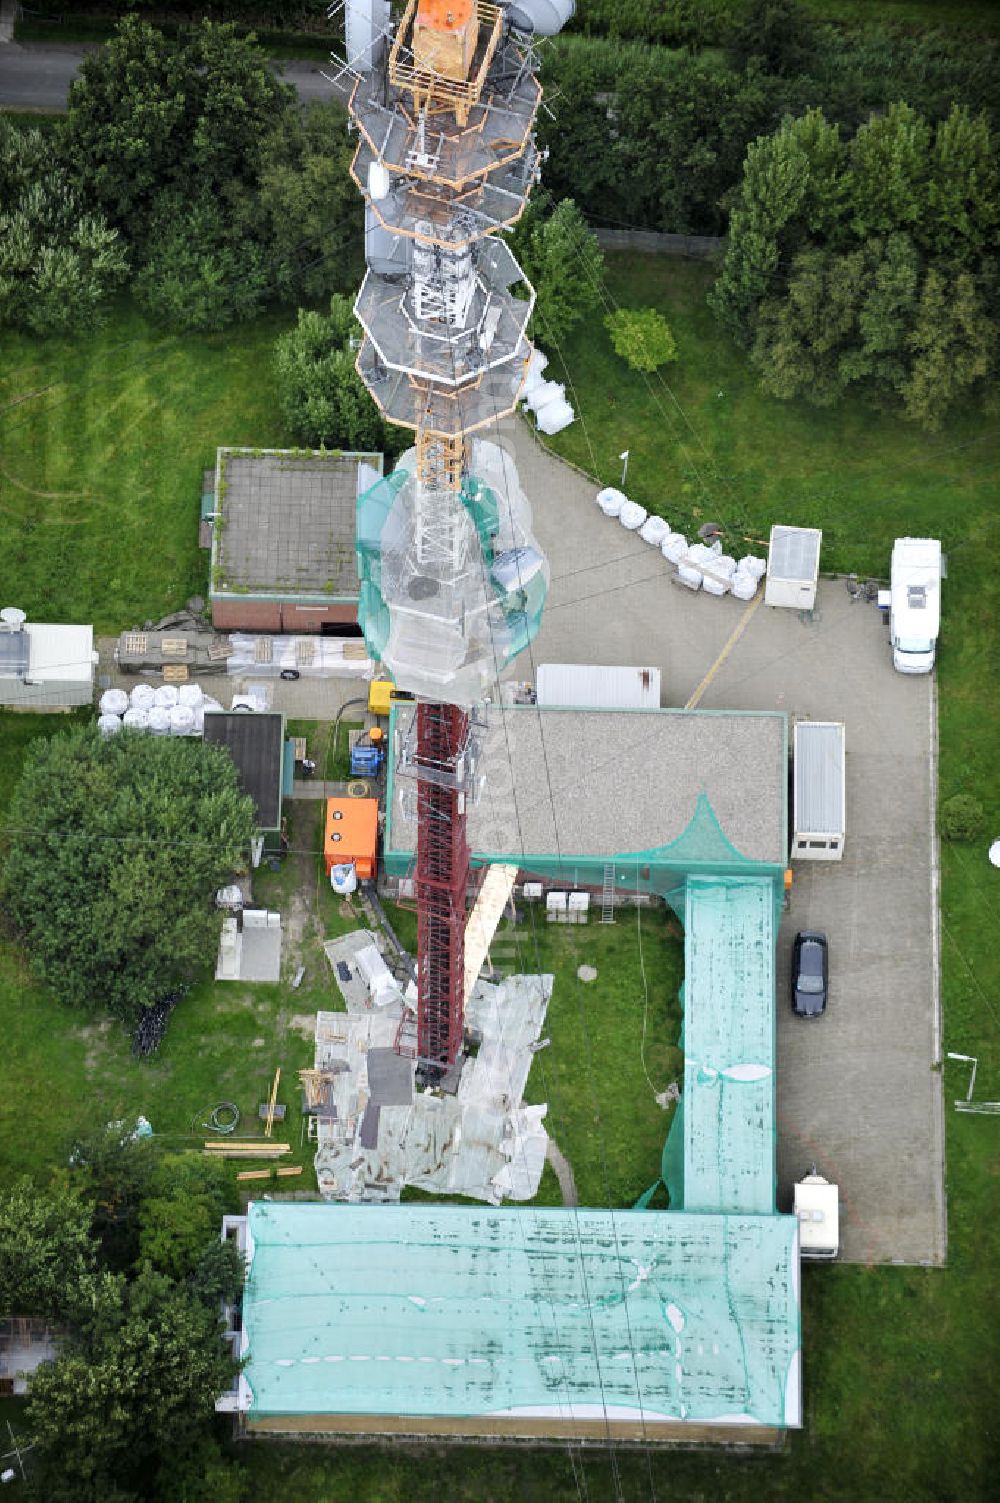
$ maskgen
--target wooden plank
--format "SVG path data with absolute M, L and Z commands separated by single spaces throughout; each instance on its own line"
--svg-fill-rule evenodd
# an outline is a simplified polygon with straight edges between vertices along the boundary
M 276 1070 L 269 1104 L 268 1113 L 265 1129 L 265 1137 L 270 1138 L 273 1130 L 274 1120 L 274 1114 L 281 1073 L 280 1065 Z
M 248 1170 L 237 1173 L 236 1178 L 239 1181 L 271 1179 L 273 1171 L 269 1168 L 262 1170 Z
M 288 1177 L 301 1175 L 303 1171 L 303 1166 L 279 1166 L 276 1170 L 277 1177 Z

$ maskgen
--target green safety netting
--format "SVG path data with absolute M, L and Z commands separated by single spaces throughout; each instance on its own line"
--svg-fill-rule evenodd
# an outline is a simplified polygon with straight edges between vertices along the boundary
M 753 1422 L 773 1426 L 799 1423 L 799 1327 L 795 1222 L 787 1217 L 405 1205 L 392 1207 L 255 1203 L 249 1209 L 250 1266 L 243 1303 L 246 1378 L 253 1415 L 510 1416 L 621 1420 Z

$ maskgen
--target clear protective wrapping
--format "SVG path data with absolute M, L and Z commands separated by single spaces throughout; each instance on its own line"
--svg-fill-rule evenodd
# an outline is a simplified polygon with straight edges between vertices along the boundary
M 358 574 L 361 581 L 359 619 L 370 654 L 385 666 L 399 688 L 419 696 L 470 707 L 483 698 L 504 667 L 530 644 L 538 629 L 550 579 L 550 568 L 531 530 L 531 513 L 511 457 L 495 443 L 474 440 L 470 446 L 471 465 L 458 490 L 431 489 L 417 482 L 413 449 L 402 456 L 395 470 L 359 497 L 357 517 Z

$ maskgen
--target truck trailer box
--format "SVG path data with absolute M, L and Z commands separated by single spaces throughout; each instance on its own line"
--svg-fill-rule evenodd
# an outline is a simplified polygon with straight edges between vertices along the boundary
M 895 540 L 892 553 L 890 597 L 890 632 L 894 667 L 901 673 L 918 674 L 930 672 L 934 666 L 940 623 L 940 603 L 942 568 L 940 540 L 903 537 Z
M 795 723 L 793 734 L 793 830 L 791 860 L 840 860 L 843 855 L 846 830 L 846 736 L 844 723 L 800 720 Z

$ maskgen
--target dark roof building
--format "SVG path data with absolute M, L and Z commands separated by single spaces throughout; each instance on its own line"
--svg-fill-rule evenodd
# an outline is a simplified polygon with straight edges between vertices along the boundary
M 212 506 L 210 600 L 214 626 L 218 629 L 297 633 L 344 629 L 356 623 L 359 588 L 355 548 L 356 498 L 382 475 L 381 454 L 219 448 L 213 499 L 208 492 L 202 502 Z
M 223 746 L 229 751 L 236 768 L 241 789 L 254 800 L 258 827 L 265 837 L 280 832 L 286 750 L 283 714 L 272 712 L 221 711 L 206 713 L 204 720 L 204 739 L 206 743 Z

